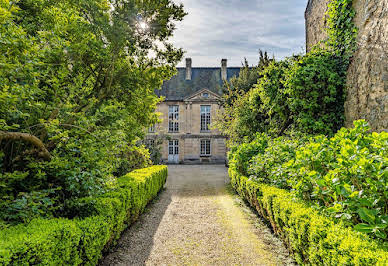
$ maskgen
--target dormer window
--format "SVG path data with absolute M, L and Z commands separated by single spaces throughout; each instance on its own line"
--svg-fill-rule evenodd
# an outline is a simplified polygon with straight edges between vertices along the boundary
M 202 96 L 204 98 L 209 98 L 209 94 L 207 93 L 203 93 Z

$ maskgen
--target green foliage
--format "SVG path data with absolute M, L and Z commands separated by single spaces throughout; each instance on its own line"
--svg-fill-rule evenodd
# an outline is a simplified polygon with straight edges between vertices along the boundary
M 327 265 L 384 265 L 388 260 L 388 251 L 387 247 L 381 247 L 380 243 L 370 239 L 362 233 L 358 233 L 341 223 L 335 223 L 330 219 L 322 215 L 312 208 L 308 206 L 303 202 L 294 198 L 293 194 L 284 190 L 267 185 L 260 184 L 240 174 L 236 169 L 232 163 L 229 172 L 232 185 L 240 195 L 250 203 L 258 212 L 262 217 L 270 223 L 275 233 L 279 235 L 284 241 L 293 254 L 298 264 Z
M 70 213 L 74 216 L 72 220 L 64 219 L 44 219 L 40 218 L 32 220 L 30 224 L 21 224 L 0 230 L 0 265 L 27 265 L 31 264 L 54 265 L 96 265 L 101 257 L 103 250 L 107 250 L 115 244 L 121 233 L 128 225 L 135 221 L 144 210 L 146 205 L 152 200 L 163 187 L 167 178 L 167 166 L 154 166 L 149 168 L 138 170 L 119 178 L 110 191 L 97 197 L 89 197 L 74 201 Z
M 284 81 L 285 91 L 286 96 L 279 101 L 275 101 L 273 109 L 284 120 L 292 118 L 294 128 L 299 132 L 307 134 L 320 134 L 331 135 L 342 127 L 344 123 L 344 113 L 345 91 L 347 65 L 344 61 L 342 57 L 327 51 L 316 51 L 308 54 L 295 61 L 287 71 Z M 269 90 L 265 86 L 263 90 Z M 276 93 L 281 94 L 281 90 Z M 274 95 L 275 99 L 279 96 Z M 275 121 L 277 123 L 283 123 Z
M 267 52 L 260 51 L 258 65 L 250 68 L 246 59 L 240 71 L 239 76 L 233 78 L 228 82 L 225 83 L 223 102 L 224 110 L 214 122 L 215 127 L 219 129 L 223 133 L 229 137 L 229 144 L 241 143 L 245 137 L 251 140 L 254 135 L 252 132 L 260 132 L 265 130 L 265 126 L 263 123 L 265 116 L 259 110 L 261 103 L 260 99 L 254 95 L 251 94 L 251 89 L 261 76 L 261 71 L 275 59 L 269 59 Z
M 133 171 L 133 170 L 142 168 L 147 167 L 152 165 L 152 162 L 150 156 L 150 151 L 144 146 L 136 147 L 138 146 L 132 146 L 127 147 L 127 150 L 119 157 L 126 158 L 126 160 L 121 161 L 120 164 L 115 172 L 115 176 L 122 176 L 129 172 Z
M 355 129 L 341 129 L 331 140 L 322 136 L 313 139 L 303 147 L 297 151 L 294 161 L 287 165 L 290 170 L 290 184 L 300 197 L 312 201 L 327 210 L 331 215 L 345 219 L 354 224 L 365 223 L 368 227 L 361 225 L 354 227 L 361 231 L 373 234 L 382 239 L 387 239 L 388 227 L 388 211 L 387 207 L 388 197 L 387 191 L 388 181 L 388 134 L 384 132 L 380 133 L 369 133 L 370 127 L 362 120 L 355 123 Z
M 328 15 L 327 22 L 327 26 L 326 30 L 329 37 L 327 43 L 328 48 L 332 50 L 332 52 L 336 53 L 344 57 L 345 60 L 349 60 L 353 54 L 357 46 L 356 41 L 358 30 L 354 23 L 354 18 L 356 13 L 353 7 L 353 0 L 333 0 L 329 2 L 327 14 Z
M 249 165 L 250 165 L 252 157 L 259 153 L 262 153 L 268 146 L 268 142 L 270 138 L 264 134 L 258 134 L 253 142 L 247 143 L 243 143 L 240 145 L 231 148 L 231 150 L 229 153 L 229 158 L 230 162 L 234 165 L 239 172 L 245 175 L 247 174 Z
M 219 118 L 215 125 L 218 129 L 229 137 L 229 145 L 240 143 L 245 139 L 251 141 L 256 132 L 266 133 L 275 137 L 295 134 L 319 134 L 332 135 L 344 125 L 344 106 L 346 91 L 346 77 L 350 59 L 355 50 L 357 30 L 353 21 L 355 14 L 352 4 L 352 0 L 334 0 L 329 2 L 327 26 L 328 38 L 323 49 L 319 44 L 309 53 L 303 56 L 293 56 L 282 61 L 262 60 L 267 64 L 261 64 L 261 67 L 249 69 L 246 65 L 241 71 L 241 77 L 233 80 L 228 85 L 228 93 L 225 99 L 225 114 Z M 254 78 L 258 79 L 256 83 L 252 83 Z
M 273 138 L 264 137 L 269 144 L 249 159 L 250 164 L 248 165 L 247 172 L 249 176 L 253 176 L 255 180 L 259 182 L 274 185 L 281 188 L 291 189 L 288 182 L 289 173 L 283 165 L 293 159 L 294 159 L 298 150 L 307 141 L 304 139 L 292 138 L 292 139 L 283 137 Z
M 265 120 L 260 122 L 268 124 L 268 133 L 276 135 L 282 135 L 287 128 L 291 125 L 292 117 L 290 109 L 288 105 L 288 97 L 285 85 L 286 81 L 286 73 L 290 66 L 291 59 L 277 62 L 275 61 L 271 62 L 261 73 L 262 76 L 252 90 L 251 95 L 258 100 L 255 102 L 261 103 L 251 109 L 254 111 L 264 114 Z
M 246 135 L 249 139 L 257 132 L 264 132 L 273 136 L 279 136 L 296 132 L 303 134 L 322 134 L 331 135 L 344 125 L 344 111 L 346 71 L 341 57 L 326 51 L 315 51 L 305 56 L 293 57 L 280 62 L 273 61 L 260 73 L 261 77 L 256 85 L 248 92 L 235 99 L 233 107 L 229 109 L 225 115 L 233 118 L 218 124 L 228 128 L 224 131 L 233 140 L 242 140 Z
M 0 0 L 0 197 L 0 201 L 11 207 L 1 217 L 11 222 L 25 221 L 39 213 L 36 204 L 49 207 L 46 213 L 48 217 L 62 214 L 65 200 L 101 194 L 113 177 L 121 176 L 131 170 L 150 165 L 149 155 L 144 148 L 135 144 L 144 136 L 144 129 L 157 122 L 156 105 L 160 100 L 153 92 L 175 73 L 175 66 L 183 54 L 182 50 L 174 48 L 168 41 L 174 29 L 174 23 L 183 19 L 185 14 L 181 5 L 174 4 L 171 0 L 151 1 L 125 0 L 121 1 L 105 0 L 66 0 L 62 1 L 40 0 L 24 0 L 18 1 Z M 25 137 L 14 139 L 7 138 L 8 133 L 27 133 L 37 138 L 51 155 L 51 161 L 41 157 L 42 148 L 27 141 Z M 149 25 L 148 29 L 141 29 L 138 24 L 144 22 Z M 44 205 L 43 201 L 52 201 L 55 208 L 48 204 Z M 43 194 L 54 189 L 55 193 Z
M 388 181 L 388 133 L 370 133 L 368 126 L 364 120 L 354 122 L 355 127 L 351 129 L 342 128 L 334 137 L 317 136 L 309 139 L 296 140 L 283 137 L 271 140 L 267 135 L 259 135 L 252 143 L 244 144 L 232 149 L 230 157 L 230 161 L 236 170 L 243 175 L 249 175 L 257 181 L 293 191 L 298 198 L 305 200 L 320 210 L 326 215 L 334 218 L 338 218 L 355 229 L 372 235 L 378 238 L 386 240 L 388 231 L 388 211 L 387 207 L 388 197 L 387 191 Z M 257 143 L 265 143 L 265 145 L 257 145 Z

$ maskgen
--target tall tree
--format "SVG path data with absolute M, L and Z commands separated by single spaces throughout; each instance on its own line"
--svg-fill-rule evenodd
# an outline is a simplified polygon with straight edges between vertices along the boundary
M 253 137 L 252 132 L 262 131 L 265 127 L 263 121 L 265 117 L 262 113 L 252 111 L 256 109 L 260 110 L 261 102 L 259 96 L 254 99 L 252 97 L 251 91 L 258 82 L 262 76 L 262 71 L 275 59 L 270 59 L 267 53 L 260 50 L 259 53 L 259 61 L 257 65 L 250 67 L 247 60 L 245 59 L 238 77 L 233 78 L 224 84 L 223 108 L 223 112 L 219 114 L 215 122 L 215 127 L 219 129 L 224 134 L 228 136 L 230 145 L 237 142 L 241 142 L 245 136 L 249 136 Z M 250 107 L 255 109 L 251 110 Z
M 135 142 L 144 134 L 144 128 L 158 121 L 154 111 L 159 100 L 154 94 L 154 90 L 161 87 L 163 81 L 170 78 L 174 73 L 176 64 L 182 56 L 183 50 L 174 48 L 168 41 L 175 28 L 175 21 L 181 21 L 185 15 L 182 5 L 176 5 L 170 0 L 0 0 L 0 197 L 13 203 L 26 193 L 41 191 L 46 197 L 55 188 L 61 199 L 86 195 L 98 192 L 114 174 L 118 175 L 132 168 L 127 162 L 128 154 L 134 151 Z M 145 154 L 144 149 L 137 149 L 139 153 Z

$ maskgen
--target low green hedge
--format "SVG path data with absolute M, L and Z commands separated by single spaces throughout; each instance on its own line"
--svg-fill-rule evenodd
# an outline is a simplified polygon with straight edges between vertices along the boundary
M 133 223 L 144 210 L 146 206 L 158 193 L 164 185 L 167 179 L 167 166 L 155 166 L 148 168 L 134 171 L 120 178 L 115 189 L 96 198 L 85 198 L 73 205 L 71 212 L 78 214 L 72 219 L 35 219 L 27 225 L 18 225 L 0 231 L 0 265 L 28 265 L 32 264 L 51 265 L 96 265 L 101 257 L 103 251 L 114 245 L 127 225 Z
M 303 201 L 295 199 L 291 193 L 285 190 L 258 183 L 238 173 L 232 164 L 229 170 L 232 187 L 257 210 L 260 215 L 270 223 L 275 233 L 281 237 L 285 242 L 287 246 L 294 254 L 296 260 L 299 264 L 340 265 L 387 265 L 388 261 L 388 251 L 380 246 L 378 242 L 372 240 L 366 235 L 362 233 L 356 232 L 340 223 L 336 223 L 327 217 L 321 215 L 314 209 L 306 205 Z

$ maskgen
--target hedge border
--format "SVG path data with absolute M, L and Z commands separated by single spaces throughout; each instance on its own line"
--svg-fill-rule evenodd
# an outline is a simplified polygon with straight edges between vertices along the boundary
M 78 213 L 77 218 L 71 219 L 35 219 L 27 225 L 21 224 L 0 231 L 0 265 L 28 265 L 32 264 L 49 265 L 96 265 L 104 252 L 116 243 L 122 232 L 126 227 L 138 219 L 139 215 L 144 211 L 147 205 L 158 193 L 163 187 L 167 179 L 168 171 L 166 166 L 153 166 L 148 168 L 137 170 L 119 178 L 115 189 L 96 198 L 82 198 L 73 210 Z
M 302 201 L 297 199 L 288 191 L 263 184 L 258 183 L 241 174 L 231 165 L 229 172 L 232 187 L 267 221 L 270 223 L 275 233 L 282 238 L 288 248 L 294 255 L 295 259 L 299 264 L 340 265 L 387 265 L 388 259 L 388 251 L 380 247 L 378 243 L 362 233 L 357 232 L 341 223 L 336 223 L 327 217 L 321 215 Z

